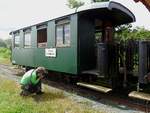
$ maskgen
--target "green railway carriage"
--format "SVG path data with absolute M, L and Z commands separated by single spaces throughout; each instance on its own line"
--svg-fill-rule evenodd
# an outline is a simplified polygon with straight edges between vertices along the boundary
M 32 67 L 43 66 L 52 71 L 61 72 L 76 75 L 87 72 L 89 70 L 98 69 L 99 58 L 97 55 L 97 43 L 101 42 L 106 43 L 113 42 L 114 28 L 119 25 L 130 23 L 135 21 L 135 18 L 131 11 L 124 6 L 116 2 L 109 1 L 111 2 L 93 3 L 87 6 L 82 6 L 77 9 L 73 12 L 67 15 L 52 19 L 48 21 L 27 27 L 17 30 L 11 32 L 12 37 L 13 41 L 12 46 L 12 63 L 14 64 L 21 65 L 27 67 Z

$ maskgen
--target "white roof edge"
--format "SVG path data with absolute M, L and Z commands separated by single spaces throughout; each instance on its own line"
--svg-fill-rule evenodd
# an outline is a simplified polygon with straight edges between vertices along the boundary
M 77 12 L 85 11 L 88 10 L 93 9 L 104 8 L 108 7 L 110 2 L 96 2 L 94 3 L 93 3 L 79 7 L 77 10 Z
M 83 11 L 95 9 L 102 8 L 106 8 L 110 10 L 115 9 L 121 10 L 123 12 L 129 15 L 133 20 L 134 21 L 135 21 L 135 17 L 133 13 L 127 8 L 121 4 L 117 2 L 111 1 L 107 2 L 98 2 L 83 6 L 79 7 L 76 12 L 79 13 L 77 12 L 82 12 Z
M 132 16 L 133 21 L 136 21 L 136 19 L 133 13 L 126 7 L 119 3 L 111 1 L 109 4 L 109 7 L 108 7 L 111 11 L 113 8 L 118 9 L 124 12 L 130 16 L 131 18 Z

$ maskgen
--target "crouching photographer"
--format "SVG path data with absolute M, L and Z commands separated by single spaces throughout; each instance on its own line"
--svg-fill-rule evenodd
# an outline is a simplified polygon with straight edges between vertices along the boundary
M 22 96 L 26 96 L 33 93 L 39 94 L 43 94 L 41 87 L 41 80 L 45 77 L 47 72 L 45 68 L 43 67 L 39 67 L 35 69 L 32 69 L 26 72 L 23 76 L 20 82 L 22 91 L 21 91 L 20 95 Z

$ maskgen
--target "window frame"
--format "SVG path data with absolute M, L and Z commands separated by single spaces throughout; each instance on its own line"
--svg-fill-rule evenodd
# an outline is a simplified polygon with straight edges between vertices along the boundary
M 28 29 L 24 30 L 24 48 L 31 48 L 32 47 L 32 43 L 31 39 L 32 41 L 31 33 L 31 29 Z M 28 46 L 26 43 L 26 39 L 25 41 L 26 36 L 25 38 L 26 34 L 30 34 L 30 44 Z
M 47 23 L 46 23 L 44 24 L 43 24 L 36 26 L 37 30 L 37 48 L 47 48 L 48 39 L 47 28 Z M 40 43 L 38 41 L 38 32 L 41 30 L 47 29 L 46 30 L 46 42 L 42 42 L 41 45 L 42 43 L 46 45 L 44 46 L 39 46 Z
M 14 48 L 20 48 L 20 40 L 21 42 L 20 37 L 20 32 L 18 31 L 14 33 Z M 19 40 L 18 41 L 18 46 L 15 45 L 17 45 L 16 40 L 16 36 Z
M 55 41 L 55 46 L 59 48 L 64 47 L 71 47 L 71 30 L 70 19 L 68 18 L 64 19 L 58 20 L 55 22 L 55 37 L 56 43 Z M 58 43 L 58 36 L 57 38 L 58 34 L 58 31 L 57 31 L 60 26 L 62 29 L 62 34 L 61 39 L 62 37 L 62 42 L 60 43 Z M 66 43 L 66 38 L 67 40 L 65 30 L 65 26 L 69 26 L 69 36 L 68 40 L 69 38 L 69 43 Z

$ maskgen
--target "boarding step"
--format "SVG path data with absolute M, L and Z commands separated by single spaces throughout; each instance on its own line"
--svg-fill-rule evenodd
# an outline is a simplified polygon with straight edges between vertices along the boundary
M 78 82 L 77 85 L 88 88 L 94 90 L 105 93 L 107 93 L 111 91 L 113 90 L 110 88 L 105 87 L 97 85 L 95 85 L 84 83 Z
M 141 92 L 133 91 L 129 93 L 128 96 L 134 98 L 146 101 L 150 101 L 150 94 Z

